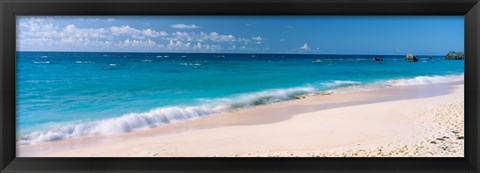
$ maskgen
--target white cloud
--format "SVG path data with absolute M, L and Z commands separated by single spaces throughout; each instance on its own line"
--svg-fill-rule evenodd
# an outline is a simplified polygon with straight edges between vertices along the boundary
M 198 34 L 193 32 L 187 33 L 189 32 L 176 32 L 171 34 L 172 37 L 165 38 L 167 39 L 165 40 L 182 41 L 186 41 L 205 42 L 234 42 L 236 41 L 236 37 L 230 34 L 228 35 L 223 35 L 216 32 L 207 33 L 203 32 L 201 32 Z
M 94 18 L 88 17 L 86 18 L 80 18 L 76 19 L 76 20 L 84 22 L 105 22 L 103 21 L 110 22 L 114 22 L 117 20 L 113 18 L 104 19 L 98 18 Z
M 21 38 L 30 37 L 43 37 L 50 38 L 67 39 L 68 37 L 83 38 L 93 38 L 97 39 L 101 38 L 108 39 L 112 39 L 116 36 L 120 36 L 120 35 L 134 38 L 139 39 L 145 39 L 150 38 L 167 36 L 169 34 L 164 31 L 157 31 L 149 28 L 145 29 L 137 29 L 128 25 L 118 26 L 112 26 L 108 28 L 80 28 L 73 24 L 68 25 L 63 28 L 53 24 L 52 20 L 48 20 L 36 18 L 31 18 L 25 19 L 19 22 L 18 36 Z M 96 20 L 94 19 L 88 19 L 91 20 Z
M 193 40 L 193 36 L 190 35 L 194 35 L 192 34 L 194 33 L 190 34 L 186 32 L 175 32 L 171 34 L 173 36 L 166 39 L 169 40 L 177 41 L 179 40 L 184 41 L 191 41 Z
M 148 29 L 142 30 L 142 35 L 150 37 L 154 37 L 167 36 L 168 34 L 167 32 L 163 31 L 156 31 L 149 28 Z
M 167 32 L 163 31 L 156 31 L 149 28 L 145 29 L 142 30 L 131 27 L 128 25 L 125 25 L 121 26 L 113 26 L 109 28 L 110 32 L 114 35 L 129 35 L 135 38 L 155 37 L 167 36 L 168 34 Z
M 234 36 L 232 35 L 221 35 L 216 32 L 211 32 L 208 36 L 207 38 L 212 41 L 219 42 L 232 42 L 236 40 Z
M 262 41 L 264 39 L 262 37 L 258 36 L 254 37 L 252 37 L 252 40 L 258 41 Z
M 256 41 L 255 42 L 255 44 L 261 44 L 263 39 L 262 37 L 258 36 L 254 37 L 252 37 L 252 40 Z
M 142 30 L 131 27 L 128 25 L 125 25 L 121 26 L 113 26 L 109 28 L 109 30 L 112 34 L 117 36 L 122 35 L 128 35 L 138 39 L 144 39 L 147 37 L 156 37 L 167 36 L 168 34 L 167 32 L 163 31 L 156 31 L 149 28 L 145 29 Z
M 127 39 L 120 43 L 121 46 L 132 47 L 148 47 L 155 47 L 155 46 L 157 43 L 156 42 L 149 39 L 147 40 L 138 40 L 134 39 L 130 40 L 131 39 Z
M 56 36 L 58 36 L 62 38 L 68 37 L 83 38 L 107 38 L 108 31 L 104 28 L 77 28 L 75 25 L 71 24 L 67 26 Z
M 222 48 L 222 46 L 214 44 L 203 44 L 199 42 L 195 43 L 189 42 L 184 42 L 177 40 L 178 41 L 170 40 L 169 43 L 166 48 L 169 50 L 181 50 L 186 51 L 190 50 L 205 51 L 212 51 L 221 50 Z
M 56 35 L 57 34 L 56 29 L 57 31 L 58 27 L 52 23 L 48 22 L 48 20 L 43 18 L 29 18 L 28 20 L 19 22 L 17 30 L 17 32 L 20 36 L 31 37 L 52 37 Z
M 147 29 L 137 29 L 127 25 L 121 26 L 114 26 L 107 28 L 100 27 L 98 28 L 89 28 L 79 27 L 73 24 L 62 27 L 58 26 L 52 18 L 21 18 L 17 25 L 17 37 L 19 50 L 25 49 L 30 50 L 40 49 L 44 50 L 48 48 L 51 50 L 68 50 L 72 49 L 91 50 L 89 49 L 97 50 L 98 47 L 107 48 L 110 46 L 120 46 L 111 44 L 120 38 L 128 39 L 130 41 L 123 42 L 123 46 L 138 46 L 142 45 L 147 46 L 155 46 L 156 44 L 151 38 L 167 36 L 169 34 L 164 31 L 157 31 L 149 28 Z M 95 18 L 87 20 L 96 20 Z M 87 19 L 77 19 L 80 20 L 85 20 Z
M 307 50 L 311 50 L 310 49 L 307 43 L 303 43 L 305 44 L 299 49 Z
M 201 27 L 198 26 L 193 24 L 189 25 L 185 24 L 175 24 L 170 26 L 173 28 L 180 29 L 196 29 Z
M 109 28 L 110 32 L 114 35 L 131 34 L 137 34 L 141 32 L 141 31 L 131 27 L 128 25 L 124 25 L 122 26 L 113 26 Z
M 169 33 L 151 28 L 136 28 L 129 25 L 111 25 L 108 27 L 82 27 L 82 25 L 74 23 L 67 25 L 58 23 L 52 18 L 19 18 L 17 25 L 17 41 L 19 50 L 54 50 L 59 51 L 63 50 L 68 51 L 110 51 L 114 50 L 127 51 L 140 51 L 144 50 L 149 51 L 194 51 L 201 52 L 205 51 L 230 50 L 236 49 L 249 50 L 257 46 L 248 46 L 249 43 L 260 43 L 265 40 L 260 36 L 239 37 L 232 34 L 215 32 L 177 32 Z M 86 18 L 81 20 L 97 20 L 97 18 Z M 103 18 L 98 18 L 103 21 L 109 21 L 109 19 Z M 188 25 L 191 27 L 199 27 L 195 25 Z M 117 21 L 112 18 L 111 22 Z

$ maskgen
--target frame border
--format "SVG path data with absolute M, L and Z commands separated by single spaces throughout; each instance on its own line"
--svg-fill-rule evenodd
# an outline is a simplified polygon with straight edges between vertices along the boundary
M 0 0 L 0 112 L 0 172 L 152 172 L 298 172 L 407 172 L 479 172 L 480 162 L 479 125 L 479 85 L 480 79 L 478 70 L 480 54 L 480 4 L 478 0 L 327 0 L 243 0 L 203 0 L 103 0 L 99 1 L 91 0 Z M 96 158 L 15 158 L 15 64 L 16 22 L 14 18 L 18 15 L 153 15 L 465 15 L 465 53 L 467 57 L 465 63 L 465 158 L 460 158 Z

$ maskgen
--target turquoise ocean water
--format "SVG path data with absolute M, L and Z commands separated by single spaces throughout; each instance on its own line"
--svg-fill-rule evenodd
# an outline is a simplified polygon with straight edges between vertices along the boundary
M 103 53 L 17 52 L 17 139 L 20 144 L 28 144 L 46 141 L 59 140 L 79 136 L 115 134 L 198 118 L 216 113 L 293 99 L 298 95 L 325 91 L 348 86 L 362 86 L 374 83 L 389 87 L 393 85 L 414 85 L 446 82 L 457 79 L 464 74 L 464 60 L 444 60 L 444 56 L 418 56 L 420 62 L 410 63 L 404 61 L 404 56 L 346 55 L 241 54 L 150 53 Z M 383 57 L 383 62 L 371 61 L 372 57 Z M 398 80 L 395 84 L 387 82 L 391 80 Z

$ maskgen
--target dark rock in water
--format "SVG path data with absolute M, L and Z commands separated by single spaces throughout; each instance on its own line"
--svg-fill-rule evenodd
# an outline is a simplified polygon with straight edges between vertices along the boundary
M 405 61 L 408 62 L 417 62 L 420 60 L 413 54 L 410 53 L 406 55 Z
M 371 59 L 374 61 L 383 61 L 383 59 L 378 57 L 375 57 Z
M 446 60 L 464 60 L 464 52 L 459 52 L 451 51 L 447 53 L 445 57 Z

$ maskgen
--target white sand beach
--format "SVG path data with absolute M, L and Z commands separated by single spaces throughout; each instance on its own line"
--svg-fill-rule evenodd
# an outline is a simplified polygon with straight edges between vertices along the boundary
M 338 157 L 464 157 L 464 151 L 464 86 L 462 82 L 411 86 L 403 86 L 374 90 L 365 90 L 310 96 L 306 98 L 243 109 L 232 112 L 208 116 L 204 118 L 113 136 L 82 137 L 32 145 L 23 145 L 18 147 L 18 156 L 65 157 Z

